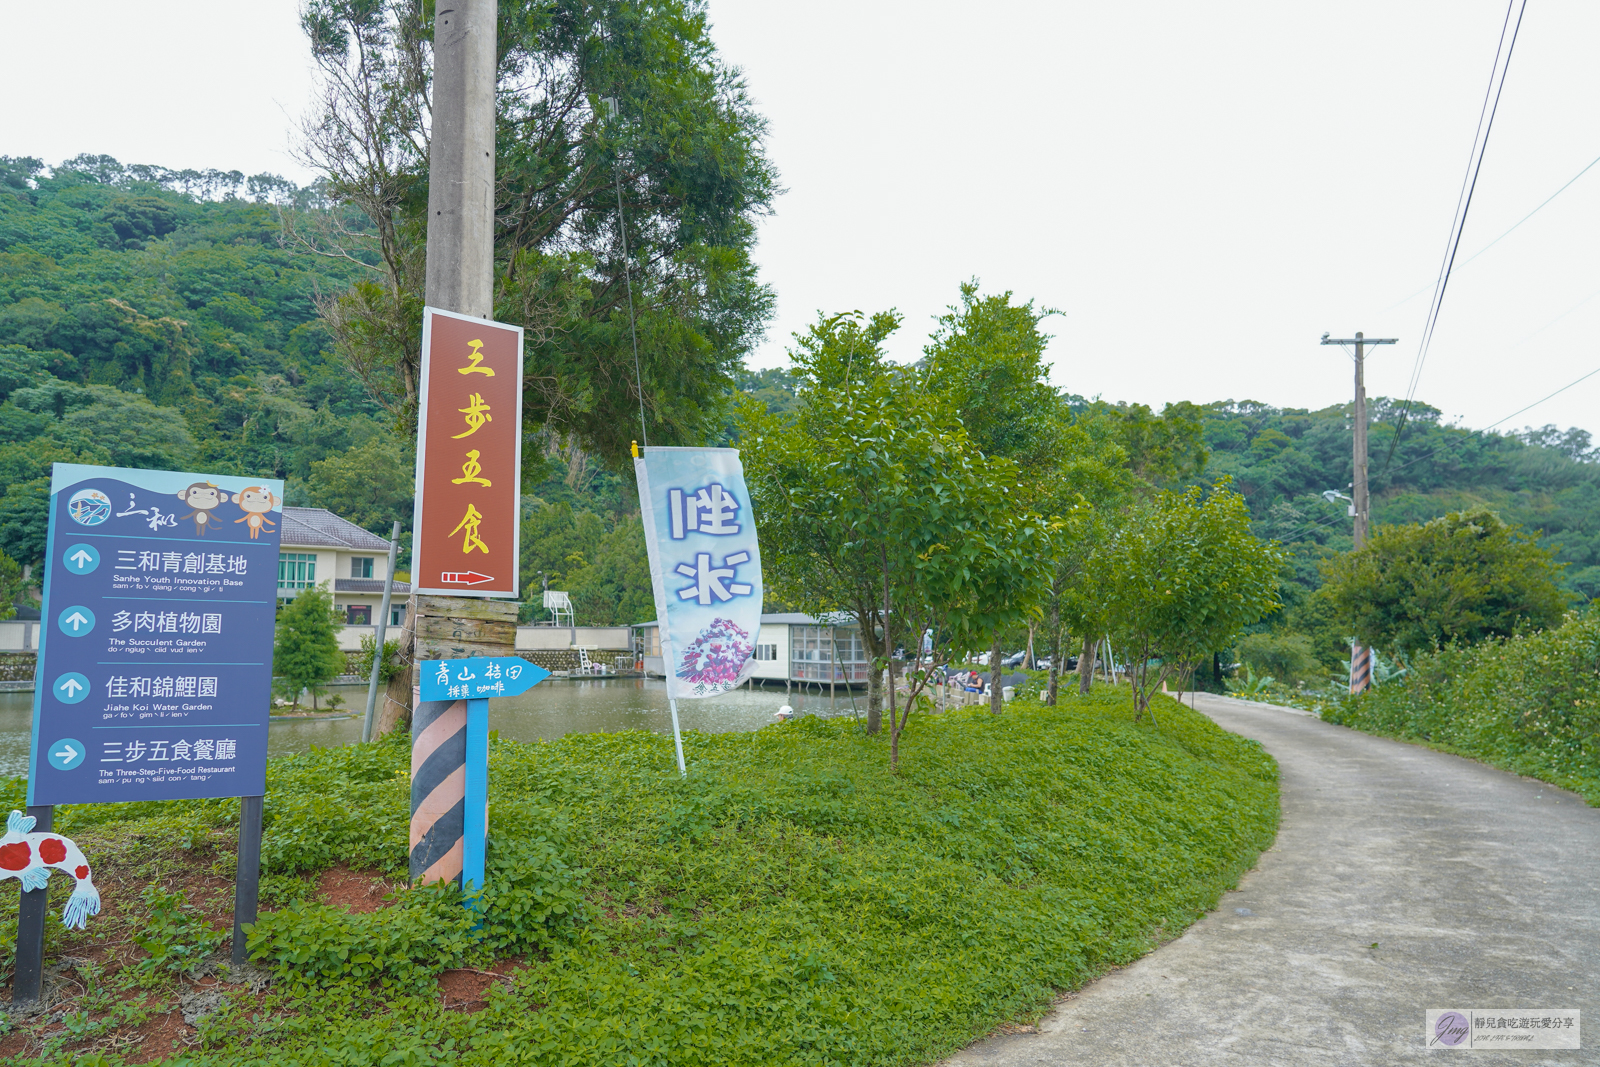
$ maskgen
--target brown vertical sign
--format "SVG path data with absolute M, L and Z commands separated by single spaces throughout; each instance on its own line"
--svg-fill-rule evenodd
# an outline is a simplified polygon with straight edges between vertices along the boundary
M 419 594 L 518 598 L 518 555 L 523 328 L 431 308 L 424 308 L 413 552 L 413 587 Z

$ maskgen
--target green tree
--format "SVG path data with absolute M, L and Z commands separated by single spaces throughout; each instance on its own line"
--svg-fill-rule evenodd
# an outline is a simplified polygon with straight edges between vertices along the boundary
M 1547 549 L 1490 511 L 1454 512 L 1421 524 L 1379 527 L 1365 547 L 1324 563 L 1325 593 L 1332 603 L 1335 619 L 1363 643 L 1408 654 L 1545 628 L 1559 622 L 1570 601 L 1559 587 L 1560 567 Z
M 408 528 L 412 517 L 414 489 L 413 451 L 390 434 L 380 432 L 372 435 L 360 444 L 312 464 L 305 488 L 310 500 L 387 539 L 392 530 L 392 522 L 397 519 Z
M 900 735 L 931 672 L 918 668 L 911 673 L 906 702 L 896 705 L 893 652 L 900 645 L 914 652 L 931 630 L 937 660 L 1025 617 L 1048 554 L 1049 524 L 1017 506 L 1021 490 L 1014 462 L 984 456 L 940 399 L 923 391 L 916 376 L 886 366 L 876 346 L 894 320 L 837 316 L 823 320 L 800 338 L 801 405 L 793 421 L 785 421 L 751 400 L 738 411 L 747 477 L 763 533 L 763 561 L 769 587 L 777 598 L 816 614 L 847 610 L 859 620 L 863 639 L 877 666 L 869 675 L 868 730 L 876 733 L 888 704 L 891 766 L 897 766 Z M 886 691 L 878 672 L 886 667 L 889 674 Z
M 642 525 L 639 515 L 635 513 L 619 523 L 596 544 L 590 561 L 569 575 L 568 584 L 577 616 L 595 625 L 625 625 L 654 618 L 656 610 Z
M 302 591 L 279 610 L 277 621 L 273 665 L 275 690 L 283 697 L 292 699 L 292 708 L 297 709 L 302 691 L 309 691 L 313 700 L 313 707 L 329 681 L 345 671 L 346 657 L 338 644 L 338 633 L 343 627 L 343 621 L 334 608 L 329 582 L 323 582 L 319 587 Z
M 495 216 L 496 318 L 527 327 L 524 417 L 619 466 L 638 430 L 639 391 L 636 387 L 617 196 L 620 187 L 651 442 L 699 441 L 719 429 L 722 403 L 741 357 L 758 337 L 773 305 L 751 258 L 756 225 L 777 192 L 776 173 L 763 152 L 764 121 L 755 112 L 739 74 L 723 63 L 712 40 L 704 7 L 689 0 L 505 0 L 499 6 Z M 405 0 L 312 0 L 302 17 L 326 92 L 303 149 L 327 177 L 328 195 L 349 214 L 314 214 L 290 222 L 300 247 L 372 265 L 368 278 L 322 309 L 353 370 L 403 424 L 415 417 L 428 171 L 429 55 L 434 7 Z
M 28 588 L 32 583 L 24 579 L 21 565 L 4 552 L 0 550 L 0 619 L 9 619 L 15 616 L 16 608 L 27 595 Z
M 42 562 L 47 541 L 50 500 L 50 477 L 43 476 L 24 483 L 11 485 L 0 499 L 0 549 L 14 558 L 32 563 Z
M 1251 531 L 1249 511 L 1242 497 L 1223 482 L 1206 493 L 1197 486 L 1181 493 L 1165 492 L 1133 510 L 1108 549 L 1110 563 L 1102 590 L 1110 603 L 1109 618 L 1112 638 L 1128 656 L 1137 722 L 1155 690 L 1168 677 L 1193 666 L 1201 657 L 1229 646 L 1245 627 L 1278 607 L 1276 592 L 1283 553 L 1276 545 L 1259 540 Z M 1153 659 L 1161 664 L 1152 674 Z
M 1078 440 L 1062 440 L 1067 425 L 1057 392 L 1045 381 L 1049 368 L 1042 359 L 1050 337 L 1038 328 L 1042 320 L 1055 312 L 1013 302 L 1012 292 L 980 297 L 977 279 L 960 285 L 960 302 L 941 317 L 924 351 L 922 388 L 953 408 L 974 444 L 987 456 L 1008 458 L 1021 468 L 1016 505 L 1053 514 L 1062 509 L 1062 491 L 1072 491 L 1063 469 Z M 1004 629 L 987 634 L 992 677 L 998 681 Z M 1030 611 L 1042 597 L 1039 588 L 1018 589 L 1019 606 Z M 991 685 L 991 711 L 1001 711 L 1001 686 Z
M 1323 675 L 1311 637 L 1300 633 L 1250 633 L 1238 641 L 1236 648 L 1240 661 L 1245 664 L 1257 675 L 1269 676 L 1290 686 Z
M 1057 435 L 1057 393 L 1045 380 L 1049 367 L 1042 359 L 1050 337 L 1038 328 L 1041 321 L 1056 311 L 1035 308 L 1033 302 L 1014 304 L 1012 292 L 980 297 L 976 279 L 960 285 L 960 305 L 950 307 L 940 319 L 924 353 L 923 389 L 941 398 L 957 413 L 975 445 L 987 455 L 1011 457 L 1027 472 L 1053 465 L 1052 451 Z

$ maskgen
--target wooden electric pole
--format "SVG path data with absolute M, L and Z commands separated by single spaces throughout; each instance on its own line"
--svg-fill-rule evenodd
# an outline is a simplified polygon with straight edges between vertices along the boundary
M 1369 529 L 1370 505 L 1368 478 L 1368 426 L 1364 377 L 1365 346 L 1395 344 L 1397 339 L 1365 339 L 1363 332 L 1357 332 L 1352 339 L 1333 339 L 1326 332 L 1321 339 L 1322 344 L 1354 345 L 1353 464 L 1353 474 L 1350 512 L 1353 518 L 1353 532 L 1354 550 L 1360 550 L 1366 543 Z M 1369 650 L 1355 643 L 1352 647 L 1351 674 L 1351 692 L 1358 692 L 1366 688 L 1370 681 L 1371 664 Z
M 1354 345 L 1353 469 L 1352 502 L 1354 548 L 1358 550 L 1364 546 L 1367 539 L 1370 514 L 1368 481 L 1368 428 L 1364 371 L 1365 346 L 1395 344 L 1397 339 L 1365 339 L 1363 333 L 1357 332 L 1352 339 L 1335 339 L 1323 334 L 1321 344 Z

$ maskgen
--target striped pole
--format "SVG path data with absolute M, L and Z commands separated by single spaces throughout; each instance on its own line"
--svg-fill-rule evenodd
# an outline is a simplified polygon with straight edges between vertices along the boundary
M 1353 695 L 1364 691 L 1370 686 L 1372 665 L 1371 648 L 1352 642 L 1349 691 Z
M 427 883 L 460 879 L 464 862 L 464 819 L 467 779 L 466 775 L 468 700 L 417 702 L 413 718 L 412 777 L 412 814 L 410 826 L 410 875 L 413 882 Z

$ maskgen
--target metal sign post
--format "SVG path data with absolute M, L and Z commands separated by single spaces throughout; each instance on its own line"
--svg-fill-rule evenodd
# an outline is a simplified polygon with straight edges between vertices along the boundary
M 28 792 L 29 812 L 48 828 L 54 804 L 242 797 L 241 848 L 236 891 L 236 928 L 255 921 L 255 887 L 259 874 L 260 802 L 264 794 L 283 482 L 180 472 L 58 464 L 53 465 Z M 44 889 L 24 894 L 15 1000 L 38 997 L 38 949 L 42 947 Z M 255 864 L 248 854 L 251 837 L 256 841 Z

